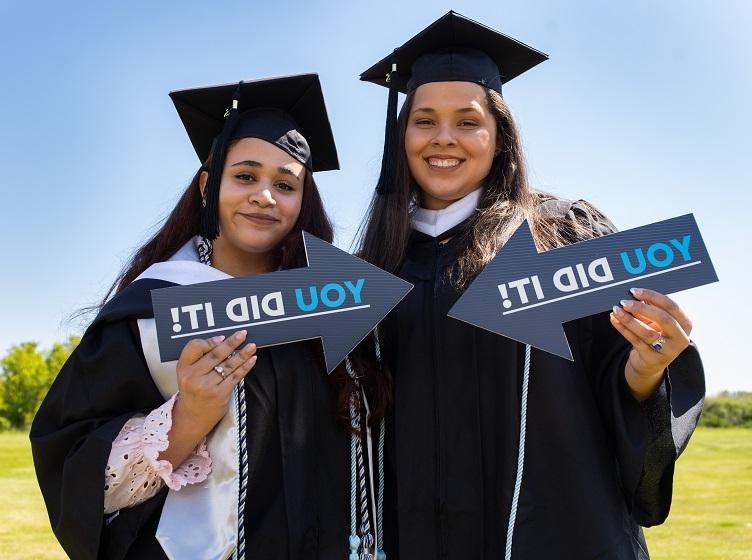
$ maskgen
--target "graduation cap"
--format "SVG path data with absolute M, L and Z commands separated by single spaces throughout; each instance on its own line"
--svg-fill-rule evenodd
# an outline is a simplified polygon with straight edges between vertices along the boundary
M 286 152 L 312 172 L 340 169 L 333 136 L 326 109 L 318 74 L 303 74 L 174 91 L 169 94 L 177 110 L 195 150 L 202 163 L 213 153 L 205 194 L 205 208 L 202 214 L 200 234 L 211 241 L 218 236 L 218 209 L 219 187 L 228 145 L 232 140 L 250 137 L 265 140 Z
M 394 158 L 392 152 L 396 143 L 397 93 L 412 93 L 421 85 L 432 82 L 451 81 L 463 81 L 475 83 L 501 93 L 502 85 L 547 59 L 547 55 L 497 31 L 454 12 L 450 11 L 361 74 L 359 79 L 389 88 L 389 97 L 382 168 L 377 187 L 378 194 L 387 194 L 394 191 L 394 171 L 391 167 Z

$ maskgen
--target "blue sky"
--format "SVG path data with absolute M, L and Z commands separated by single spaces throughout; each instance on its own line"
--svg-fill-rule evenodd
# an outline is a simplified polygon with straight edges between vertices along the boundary
M 752 7 L 746 1 L 624 2 L 571 1 L 343 2 L 26 2 L 7 0 L 0 3 L 0 144 L 3 263 L 0 278 L 0 352 L 21 341 L 36 340 L 46 346 L 82 329 L 69 315 L 101 298 L 123 263 L 169 211 L 199 164 L 167 95 L 171 89 L 310 71 L 320 72 L 343 170 L 319 174 L 318 182 L 337 229 L 336 244 L 348 249 L 378 174 L 387 91 L 357 80 L 360 72 L 451 8 L 548 53 L 551 59 L 509 84 L 504 93 L 521 127 L 533 185 L 562 196 L 592 200 L 623 230 L 693 211 L 721 281 L 676 295 L 695 321 L 694 337 L 704 353 L 709 391 L 752 389 L 752 375 L 743 354 L 750 307 L 745 291 L 751 271 L 748 255 L 752 175 L 749 162 L 752 124 Z

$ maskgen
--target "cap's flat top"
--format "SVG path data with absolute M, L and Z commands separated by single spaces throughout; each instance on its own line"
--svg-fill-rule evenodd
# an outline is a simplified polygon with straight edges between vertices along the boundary
M 485 52 L 499 69 L 501 83 L 506 83 L 540 63 L 548 59 L 547 55 L 519 41 L 453 11 L 450 11 L 396 49 L 394 53 L 388 55 L 360 75 L 361 80 L 387 87 L 386 75 L 390 72 L 393 61 L 397 63 L 398 87 L 401 92 L 407 93 L 407 84 L 412 74 L 413 65 L 418 58 L 426 54 L 456 48 L 467 48 Z M 489 77 L 484 75 L 467 81 L 475 81 L 479 82 Z M 468 72 L 472 75 L 473 68 L 467 68 Z M 441 81 L 439 78 L 430 81 Z
M 313 164 L 312 171 L 323 171 L 339 168 L 338 157 L 318 75 L 313 73 L 245 81 L 241 85 L 238 106 L 239 113 L 260 109 L 278 109 L 289 115 L 299 133 L 304 136 L 310 148 Z M 225 111 L 232 105 L 232 98 L 238 87 L 238 82 L 173 91 L 169 94 L 177 110 L 199 159 L 203 162 L 208 158 L 215 138 L 223 128 Z

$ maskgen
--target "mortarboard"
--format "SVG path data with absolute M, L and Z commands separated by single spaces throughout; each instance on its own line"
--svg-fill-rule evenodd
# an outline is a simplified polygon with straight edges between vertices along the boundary
M 389 168 L 394 155 L 390 153 L 395 145 L 397 105 L 397 92 L 411 93 L 421 85 L 432 82 L 449 81 L 465 81 L 475 83 L 501 93 L 502 85 L 547 59 L 547 55 L 497 31 L 454 12 L 450 11 L 361 74 L 359 79 L 390 88 L 381 174 L 377 186 L 377 192 L 383 195 L 393 191 L 393 170 Z
M 228 143 L 235 139 L 250 137 L 262 139 L 280 148 L 302 163 L 310 172 L 338 169 L 339 164 L 334 140 L 317 74 L 304 74 L 174 91 L 169 94 L 178 112 L 199 159 L 203 162 L 213 153 L 206 190 L 206 208 L 201 221 L 201 236 L 214 240 L 218 235 L 218 202 L 219 186 Z

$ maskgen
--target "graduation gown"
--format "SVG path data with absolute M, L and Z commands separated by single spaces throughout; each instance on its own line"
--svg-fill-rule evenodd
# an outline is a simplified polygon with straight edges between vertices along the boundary
M 104 474 L 112 442 L 127 420 L 136 413 L 146 414 L 165 402 L 150 375 L 142 347 L 137 319 L 153 317 L 149 290 L 175 285 L 162 280 L 140 278 L 105 305 L 57 377 L 34 419 L 30 435 L 35 468 L 55 535 L 71 558 L 149 559 L 166 557 L 155 535 L 168 490 L 165 486 L 157 495 L 136 506 L 123 509 L 106 520 L 103 511 Z M 328 381 L 316 340 L 259 349 L 257 364 L 244 381 L 247 403 L 247 443 L 249 470 L 245 519 L 246 557 L 253 559 L 328 559 L 346 556 L 349 531 L 349 435 L 335 422 L 335 387 Z M 184 512 L 185 515 L 208 516 L 210 511 Z
M 436 238 L 414 231 L 399 276 L 416 286 L 382 325 L 385 354 L 394 375 L 394 411 L 388 422 L 386 456 L 385 548 L 390 560 L 474 560 L 503 558 L 516 474 L 520 433 L 521 393 L 525 347 L 519 343 L 446 316 L 460 294 L 445 280 L 447 270 L 461 252 L 460 235 L 466 221 Z M 704 394 L 703 370 L 696 349 L 692 345 L 672 364 L 659 390 L 643 404 L 632 397 L 623 375 L 630 345 L 610 324 L 606 313 L 570 322 L 564 326 L 575 358 L 573 362 L 533 349 L 531 353 L 524 466 L 511 550 L 513 558 L 529 560 L 572 559 L 632 560 L 649 558 L 640 526 L 662 523 L 670 507 L 674 463 L 696 425 Z

